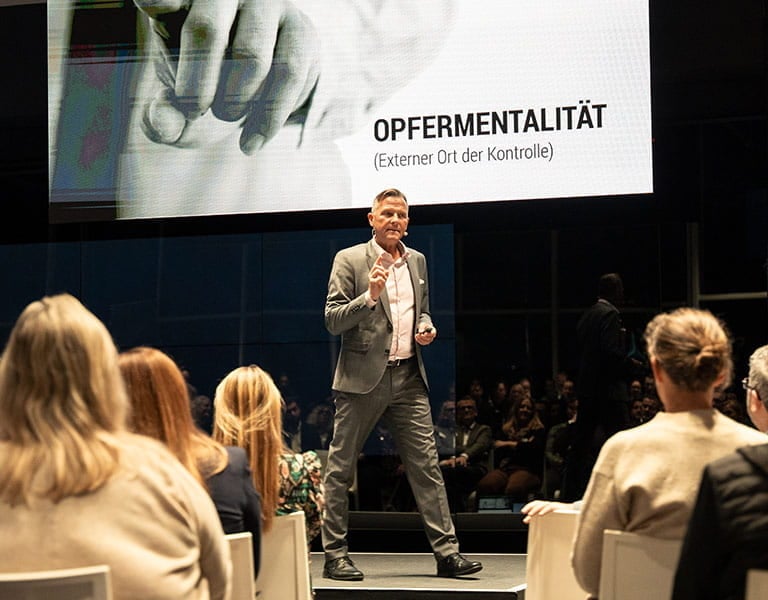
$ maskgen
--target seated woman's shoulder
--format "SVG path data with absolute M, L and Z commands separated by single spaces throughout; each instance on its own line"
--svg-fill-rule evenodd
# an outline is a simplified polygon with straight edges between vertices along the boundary
M 178 462 L 166 445 L 157 439 L 147 436 L 128 432 L 124 432 L 118 435 L 122 451 L 132 457 L 146 455 L 153 457 L 158 461 L 167 462 Z
M 190 482 L 193 482 L 192 489 L 200 487 L 189 472 L 178 460 L 163 443 L 147 436 L 130 433 L 124 433 L 120 435 L 121 449 L 123 456 L 123 464 L 128 474 L 132 477 L 137 476 L 142 480 L 155 485 L 162 481 L 164 485 L 188 488 Z

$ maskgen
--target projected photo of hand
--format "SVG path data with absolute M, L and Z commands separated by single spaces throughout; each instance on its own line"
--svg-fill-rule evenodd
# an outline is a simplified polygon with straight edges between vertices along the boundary
M 336 141 L 361 130 L 374 110 L 420 74 L 442 48 L 453 19 L 453 0 L 335 0 L 323 3 L 309 0 L 132 0 L 138 12 L 139 68 L 129 103 L 131 108 L 125 150 L 119 160 L 117 218 L 137 218 L 352 207 L 354 201 L 349 166 Z
M 221 121 L 240 122 L 239 148 L 246 154 L 253 154 L 277 134 L 290 119 L 301 121 L 306 115 L 306 106 L 316 85 L 319 74 L 320 40 L 314 25 L 293 3 L 285 0 L 133 0 L 148 21 L 151 59 L 158 86 L 153 98 L 147 101 L 143 109 L 142 128 L 148 138 L 159 143 L 189 147 L 203 144 L 210 135 L 199 119 L 210 110 Z

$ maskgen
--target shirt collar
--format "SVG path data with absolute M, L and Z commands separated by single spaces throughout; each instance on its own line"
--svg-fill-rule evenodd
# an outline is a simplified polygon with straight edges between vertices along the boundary
M 401 257 L 396 261 L 392 262 L 392 258 L 391 254 L 381 247 L 374 238 L 373 243 L 376 252 L 378 256 L 384 256 L 386 260 L 387 265 L 393 264 L 398 266 L 401 264 L 403 264 L 410 255 L 410 252 L 403 242 L 399 242 L 399 246 Z

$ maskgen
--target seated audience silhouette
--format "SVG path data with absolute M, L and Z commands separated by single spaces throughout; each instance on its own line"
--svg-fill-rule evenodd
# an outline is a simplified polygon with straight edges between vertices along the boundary
M 446 459 L 454 456 L 456 449 L 456 431 L 457 427 L 456 414 L 456 401 L 450 397 L 442 403 L 434 425 L 434 434 L 436 447 L 439 459 Z
M 212 400 L 207 396 L 198 392 L 197 386 L 192 385 L 189 371 L 185 368 L 179 367 L 186 383 L 192 417 L 197 427 L 206 433 L 210 434 L 212 427 Z
M 469 508 L 467 502 L 471 493 L 475 491 L 477 483 L 488 471 L 488 455 L 493 443 L 491 428 L 487 425 L 476 422 L 477 410 L 475 399 L 467 395 L 456 403 L 455 439 L 453 455 L 442 459 L 439 463 L 443 477 L 450 507 L 453 512 L 465 511 Z
M 547 434 L 545 449 L 545 461 L 544 484 L 541 489 L 546 498 L 559 498 L 563 479 L 563 472 L 568 448 L 572 438 L 578 411 L 578 399 L 574 396 L 570 396 L 567 401 L 567 415 L 566 420 L 553 425 Z
M 285 446 L 294 452 L 304 452 L 310 450 L 315 450 L 322 449 L 323 445 L 318 431 L 316 427 L 302 418 L 302 409 L 297 399 L 294 395 L 293 397 L 284 397 L 285 406 L 283 417 L 283 435 Z
M 258 574 L 261 551 L 261 500 L 253 485 L 247 457 L 242 448 L 230 446 L 224 447 L 195 426 L 188 403 L 184 376 L 173 359 L 161 351 L 150 347 L 138 347 L 120 353 L 118 360 L 132 406 L 131 417 L 131 428 L 134 432 L 158 439 L 166 445 L 182 464 L 208 491 L 214 502 L 225 533 L 252 532 L 252 538 L 255 574 Z
M 234 445 L 244 448 L 248 456 L 255 487 L 261 494 L 264 517 L 262 525 L 265 532 L 270 530 L 275 517 L 300 510 L 305 512 L 308 547 L 320 531 L 324 502 L 320 460 L 315 450 L 296 454 L 284 446 L 282 434 L 282 399 L 279 391 L 269 374 L 256 365 L 237 367 L 223 378 L 217 387 L 214 398 L 214 439 L 225 445 Z
M 332 400 L 322 400 L 312 407 L 306 419 L 306 424 L 312 427 L 316 430 L 320 444 L 316 449 L 328 450 L 333 437 L 334 425 L 334 418 L 335 406 Z
M 709 464 L 704 470 L 695 504 L 683 543 L 673 588 L 673 600 L 744 600 L 747 569 L 768 569 L 768 443 L 757 446 L 746 446 Z M 746 389 L 748 414 L 756 427 L 763 432 L 768 431 L 768 346 L 763 346 L 754 352 L 750 358 L 749 376 L 742 382 Z
M 645 417 L 645 408 L 643 399 L 641 398 L 630 401 L 630 408 L 629 412 L 630 418 L 629 426 L 634 427 L 648 421 Z
M 230 552 L 216 510 L 208 494 L 162 443 L 127 431 L 129 401 L 118 365 L 118 352 L 105 326 L 72 295 L 61 294 L 30 303 L 19 316 L 0 361 L 0 551 L 3 572 L 45 570 L 107 564 L 110 568 L 114 600 L 158 599 L 229 599 L 231 584 Z
M 482 424 L 490 426 L 495 440 L 499 435 L 503 422 L 508 411 L 508 404 L 507 399 L 509 391 L 505 379 L 497 379 L 492 385 L 490 394 L 484 397 L 477 405 L 478 412 L 477 421 Z
M 546 431 L 534 408 L 532 399 L 523 393 L 516 396 L 516 401 L 511 407 L 509 416 L 502 427 L 502 438 L 493 441 L 495 467 L 477 483 L 477 496 L 507 495 L 512 502 L 525 502 L 532 493 L 540 490 L 546 438 Z

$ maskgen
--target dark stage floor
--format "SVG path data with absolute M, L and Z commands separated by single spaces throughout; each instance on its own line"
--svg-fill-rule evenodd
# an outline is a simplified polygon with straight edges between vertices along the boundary
M 313 552 L 311 566 L 313 587 L 318 600 L 432 600 L 452 598 L 467 600 L 497 599 L 502 600 L 524 600 L 525 582 L 525 554 L 480 554 L 463 552 L 469 558 L 483 562 L 484 570 L 474 575 L 456 579 L 440 578 L 436 576 L 436 563 L 432 553 L 374 553 L 362 552 L 349 554 L 355 563 L 366 575 L 362 582 L 342 582 L 322 578 L 324 556 Z

